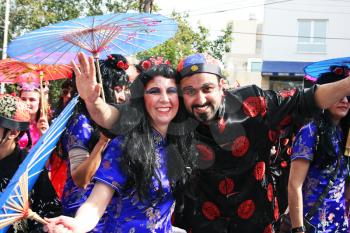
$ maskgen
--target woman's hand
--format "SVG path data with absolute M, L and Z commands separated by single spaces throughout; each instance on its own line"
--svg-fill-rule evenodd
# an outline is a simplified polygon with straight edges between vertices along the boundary
M 43 227 L 45 232 L 54 233 L 82 233 L 84 232 L 79 229 L 79 224 L 78 224 L 76 219 L 74 218 L 69 217 L 65 216 L 60 216 L 58 217 L 49 219 L 45 218 L 45 220 L 49 223 Z
M 49 127 L 49 126 L 48 122 L 46 118 L 40 118 L 38 122 L 37 123 L 37 128 L 39 129 L 40 135 L 42 135 L 46 132 Z
M 96 78 L 96 71 L 93 57 L 86 58 L 88 57 L 82 53 L 78 53 L 78 58 L 80 66 L 78 67 L 74 61 L 71 62 L 75 75 L 76 79 L 76 86 L 80 96 L 85 102 L 91 103 L 95 103 L 100 96 L 101 92 L 101 85 L 97 83 Z

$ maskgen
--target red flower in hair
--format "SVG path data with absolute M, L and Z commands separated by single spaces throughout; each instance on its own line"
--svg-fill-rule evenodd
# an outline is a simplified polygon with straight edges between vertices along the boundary
M 118 68 L 123 69 L 124 69 L 124 62 L 120 60 L 121 61 L 118 61 L 116 65 L 117 65 Z
M 126 63 L 124 63 L 124 70 L 127 70 L 129 67 L 130 66 Z
M 108 55 L 107 58 L 111 60 L 114 60 L 114 57 L 112 55 Z
M 338 75 L 342 75 L 344 70 L 343 69 L 343 68 L 338 67 L 334 69 L 333 72 Z
M 240 218 L 244 219 L 248 219 L 252 216 L 255 211 L 255 205 L 253 201 L 254 200 L 247 200 L 243 202 L 239 205 L 237 212 L 237 214 Z
M 171 65 L 171 62 L 168 60 L 166 60 L 165 63 L 167 65 Z
M 146 60 L 142 62 L 141 66 L 142 66 L 144 70 L 148 70 L 152 65 L 150 61 Z
M 220 217 L 220 211 L 218 207 L 213 203 L 208 201 L 207 201 L 203 203 L 202 208 L 202 212 L 205 217 L 209 220 L 213 220 L 219 217 Z

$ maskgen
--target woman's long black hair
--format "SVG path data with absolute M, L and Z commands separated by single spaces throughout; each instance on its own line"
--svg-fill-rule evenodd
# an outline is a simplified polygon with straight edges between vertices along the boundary
M 337 155 L 333 147 L 332 138 L 336 137 L 338 138 L 337 131 L 337 127 L 340 127 L 342 131 L 342 138 L 339 138 L 340 142 L 340 153 L 344 154 L 347 139 L 349 131 L 350 123 L 350 110 L 347 115 L 341 119 L 339 125 L 337 126 L 332 122 L 331 114 L 328 110 L 324 110 L 323 114 L 314 119 L 318 128 L 318 132 L 317 132 L 319 136 L 318 149 L 317 153 L 322 157 L 324 162 L 320 166 L 324 168 L 333 163 L 337 159 Z M 322 85 L 324 84 L 338 81 L 348 77 L 349 73 L 349 70 L 347 66 L 330 66 L 330 72 L 322 73 L 315 83 Z M 332 152 L 333 156 L 329 154 Z
M 150 191 L 153 187 L 152 176 L 158 181 L 159 187 L 162 187 L 160 178 L 157 172 L 157 165 L 156 147 L 152 134 L 153 130 L 145 107 L 144 98 L 144 89 L 147 83 L 155 77 L 160 76 L 170 79 L 175 79 L 175 70 L 166 64 L 156 65 L 141 73 L 130 87 L 131 93 L 130 104 L 121 110 L 120 118 L 115 128 L 119 129 L 124 138 L 122 145 L 123 155 L 121 163 L 122 167 L 128 178 L 126 189 L 135 188 L 140 199 L 144 200 L 149 197 Z M 171 184 L 176 184 L 185 180 L 188 174 L 187 169 L 195 166 L 197 156 L 193 141 L 193 131 L 186 131 L 187 114 L 181 99 L 180 102 L 179 111 L 169 126 L 166 138 L 167 143 L 166 150 L 167 172 Z M 157 194 L 161 195 L 163 192 L 161 188 Z

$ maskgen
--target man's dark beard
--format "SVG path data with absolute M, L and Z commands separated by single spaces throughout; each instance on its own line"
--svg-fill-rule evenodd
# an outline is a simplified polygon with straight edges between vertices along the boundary
M 198 120 L 202 122 L 207 122 L 209 117 L 207 113 L 201 113 L 197 114 L 199 119 Z M 207 103 L 202 104 L 204 105 L 193 105 L 192 108 L 192 115 L 196 118 L 194 113 L 194 109 L 197 107 L 203 107 L 208 106 L 213 109 L 215 108 L 211 105 L 211 104 L 207 102 Z

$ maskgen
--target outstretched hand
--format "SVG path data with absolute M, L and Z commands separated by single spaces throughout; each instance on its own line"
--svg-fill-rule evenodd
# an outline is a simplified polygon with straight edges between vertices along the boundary
M 58 217 L 49 219 L 45 218 L 45 219 L 48 223 L 48 224 L 44 226 L 44 231 L 50 233 L 82 233 L 84 232 L 80 230 L 78 226 L 78 224 L 74 218 L 65 216 L 60 216 Z
M 94 103 L 96 102 L 101 93 L 101 89 L 102 89 L 101 85 L 97 83 L 96 78 L 96 71 L 93 57 L 88 57 L 84 54 L 83 53 L 79 53 L 78 55 L 78 59 L 80 66 L 79 68 L 76 63 L 73 61 L 71 63 L 72 66 L 76 77 L 76 84 L 78 92 L 80 96 L 85 102 Z

